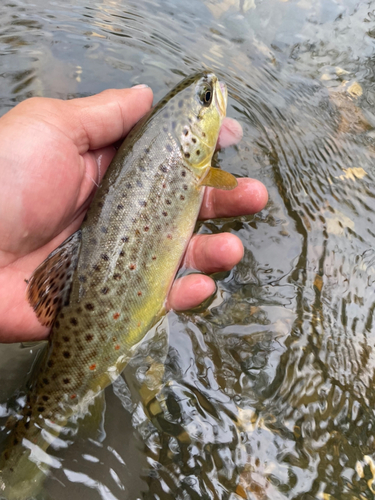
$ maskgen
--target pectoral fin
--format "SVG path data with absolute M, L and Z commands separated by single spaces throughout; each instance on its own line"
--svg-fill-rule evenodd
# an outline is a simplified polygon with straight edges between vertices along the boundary
M 51 327 L 58 312 L 68 299 L 70 290 L 72 277 L 77 264 L 81 240 L 81 231 L 79 230 L 62 243 L 57 249 L 53 251 L 41 265 L 36 269 L 31 277 L 28 281 L 27 294 L 28 299 L 42 325 Z
M 219 189 L 225 190 L 229 190 L 233 189 L 238 186 L 237 179 L 231 174 L 221 169 L 215 168 L 210 167 L 207 175 L 201 180 L 200 185 L 213 187 Z

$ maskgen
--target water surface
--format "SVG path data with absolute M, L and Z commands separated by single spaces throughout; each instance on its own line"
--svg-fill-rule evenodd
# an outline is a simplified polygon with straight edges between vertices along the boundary
M 35 1 L 4 2 L 0 12 L 0 114 L 30 96 L 70 98 L 144 82 L 152 87 L 157 101 L 185 75 L 210 66 L 227 82 L 230 92 L 228 115 L 239 119 L 245 131 L 242 143 L 217 155 L 219 165 L 238 176 L 253 176 L 266 184 L 271 198 L 265 210 L 256 215 L 201 223 L 198 231 L 209 233 L 228 231 L 239 236 L 245 245 L 245 257 L 232 272 L 217 274 L 217 294 L 199 309 L 183 314 L 170 313 L 158 329 L 154 340 L 145 344 L 117 382 L 106 390 L 106 412 L 94 430 L 87 427 L 67 449 L 51 450 L 56 461 L 39 499 L 154 499 L 373 499 L 375 494 L 374 365 L 375 254 L 374 81 L 375 2 L 317 0 L 128 1 Z M 0 345 L 0 424 L 4 426 L 8 412 L 6 402 L 23 383 L 36 349 Z

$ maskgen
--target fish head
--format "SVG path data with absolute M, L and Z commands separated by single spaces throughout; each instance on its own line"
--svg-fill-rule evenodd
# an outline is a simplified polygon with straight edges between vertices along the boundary
M 171 107 L 171 113 L 164 115 L 170 117 L 172 112 L 175 120 L 173 127 L 175 138 L 179 144 L 183 160 L 199 179 L 204 177 L 209 169 L 218 138 L 221 125 L 226 114 L 227 100 L 227 88 L 225 84 L 219 81 L 216 75 L 211 72 L 203 72 L 189 77 L 181 82 L 172 93 L 171 98 L 167 107 Z

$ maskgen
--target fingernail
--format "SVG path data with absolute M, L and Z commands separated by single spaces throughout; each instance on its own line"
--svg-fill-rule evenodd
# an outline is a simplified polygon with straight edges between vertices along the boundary
M 135 88 L 139 89 L 144 88 L 148 88 L 148 85 L 144 84 L 139 84 L 132 87 L 134 90 Z

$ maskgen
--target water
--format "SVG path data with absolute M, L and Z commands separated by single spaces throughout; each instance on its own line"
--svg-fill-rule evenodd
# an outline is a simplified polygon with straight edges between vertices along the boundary
M 29 96 L 69 98 L 93 94 L 107 88 L 146 83 L 153 88 L 156 101 L 186 74 L 210 66 L 227 82 L 231 93 L 228 115 L 239 119 L 245 131 L 242 143 L 219 154 L 218 162 L 234 175 L 255 177 L 267 185 L 271 201 L 259 215 L 203 222 L 198 229 L 208 234 L 226 230 L 238 235 L 246 246 L 244 259 L 232 272 L 217 274 L 217 295 L 197 310 L 182 314 L 169 313 L 152 342 L 145 344 L 114 386 L 107 389 L 104 418 L 91 429 L 89 423 L 69 448 L 50 451 L 57 460 L 39 498 L 126 499 L 330 499 L 373 499 L 375 494 L 374 363 L 375 332 L 374 315 L 375 228 L 374 70 L 375 2 L 343 0 L 281 0 L 163 1 L 49 2 L 40 0 L 2 3 L 0 23 L 0 110 L 1 114 Z M 32 362 L 35 349 L 1 345 L 0 423 L 6 423 L 6 401 L 21 385 Z

